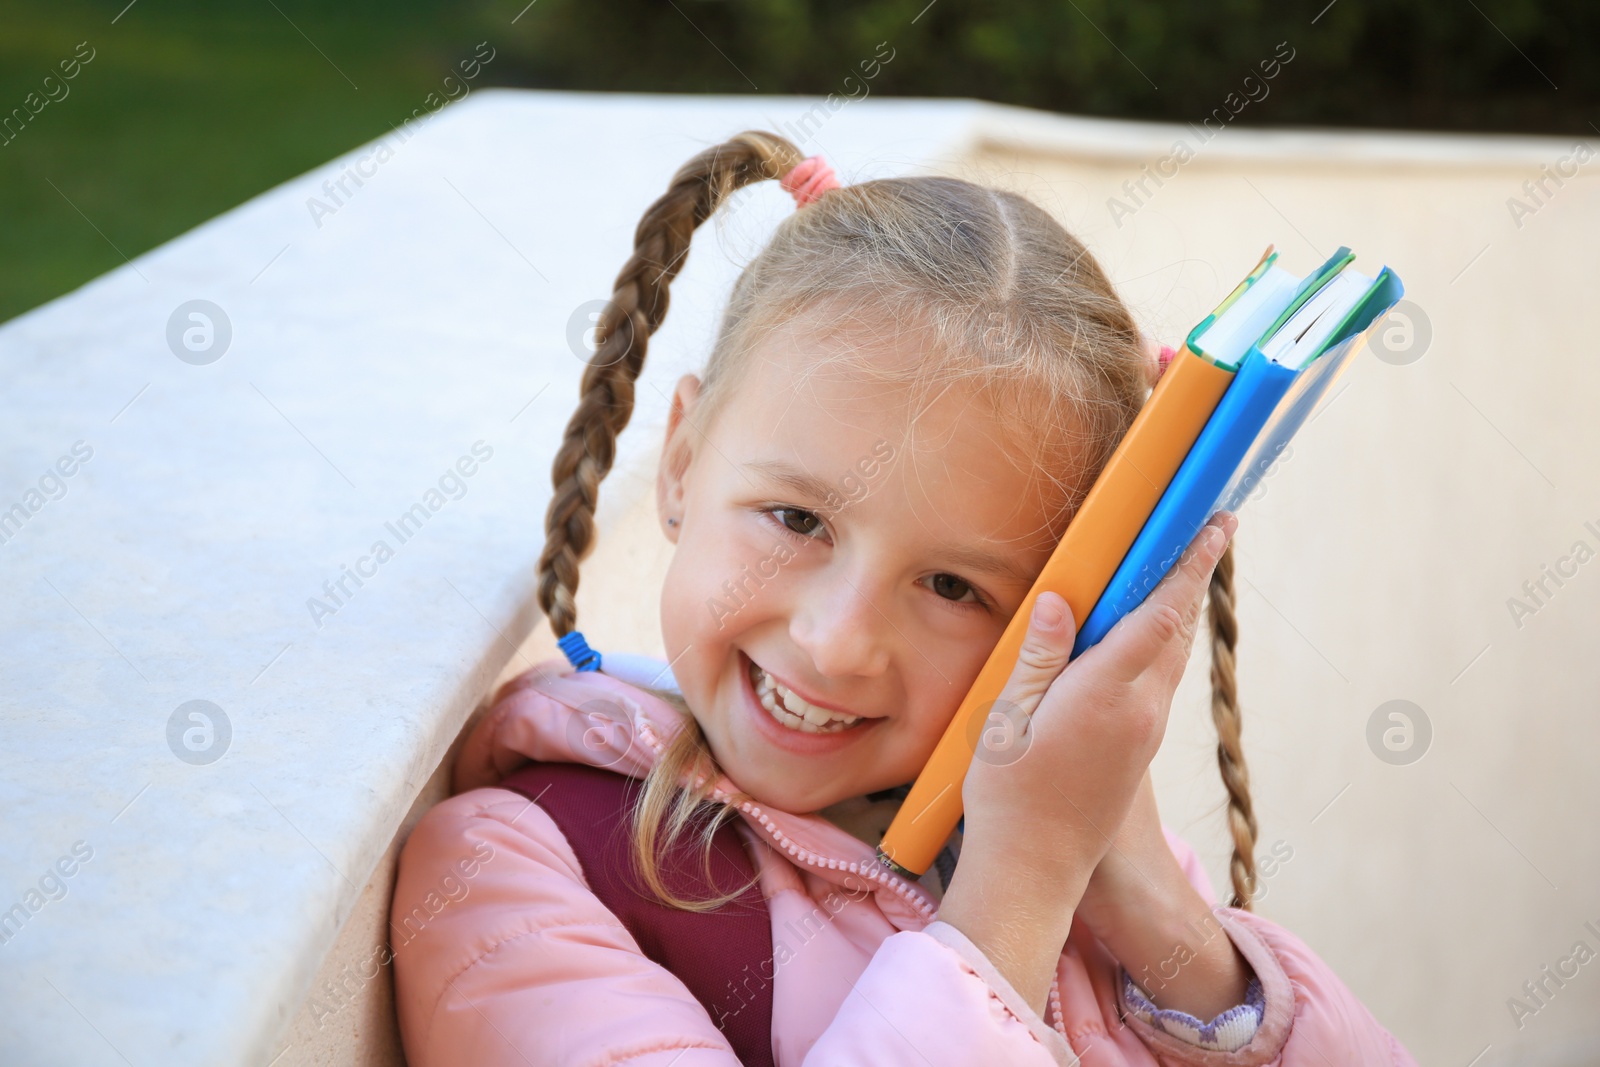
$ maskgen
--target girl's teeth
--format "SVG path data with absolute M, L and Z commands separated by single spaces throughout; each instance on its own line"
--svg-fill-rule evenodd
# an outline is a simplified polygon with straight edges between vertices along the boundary
M 752 664 L 752 672 L 756 692 L 760 702 L 778 722 L 792 729 L 808 733 L 836 732 L 851 727 L 860 721 L 860 717 L 842 717 L 807 704 L 786 688 L 775 682 L 760 668 Z M 801 709 L 799 714 L 789 711 L 791 707 Z

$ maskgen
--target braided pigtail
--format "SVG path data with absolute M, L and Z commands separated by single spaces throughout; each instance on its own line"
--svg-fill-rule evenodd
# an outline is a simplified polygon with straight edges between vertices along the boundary
M 642 369 L 650 336 L 661 326 L 669 306 L 669 286 L 683 266 L 696 230 L 732 192 L 759 180 L 786 178 L 804 159 L 793 143 L 768 132 L 746 131 L 697 155 L 677 170 L 666 193 L 649 206 L 636 228 L 633 252 L 617 276 L 612 295 L 597 324 L 597 347 L 582 377 L 579 401 L 551 467 L 554 492 L 546 517 L 546 540 L 538 565 L 538 600 L 558 640 L 575 633 L 579 564 L 594 548 L 598 485 L 613 465 L 617 435 L 627 426 L 634 408 L 634 385 Z M 713 765 L 702 734 L 680 695 L 664 690 L 649 690 L 678 709 L 685 720 L 647 776 L 636 803 L 632 840 L 636 869 L 657 899 L 689 911 L 711 911 L 745 894 L 747 885 L 705 899 L 684 897 L 671 890 L 663 876 L 659 859 L 684 833 L 697 830 L 704 847 L 705 877 L 710 880 L 709 851 L 717 827 L 733 814 L 729 808 L 707 809 Z M 678 788 L 684 777 L 700 783 L 690 789 Z
M 770 133 L 749 130 L 690 159 L 674 176 L 667 191 L 649 207 L 636 228 L 634 251 L 616 278 L 613 293 L 597 324 L 597 348 L 582 377 L 579 404 L 569 422 L 552 467 L 554 493 L 546 517 L 546 539 L 538 564 L 538 599 L 557 639 L 575 630 L 579 564 L 594 548 L 594 519 L 599 484 L 614 463 L 616 438 L 629 422 L 634 406 L 634 384 L 642 369 L 649 337 L 660 327 L 669 306 L 669 286 L 683 266 L 694 231 L 734 191 L 752 182 L 783 177 L 803 159 L 799 150 L 787 140 Z
M 1238 633 L 1233 588 L 1234 555 L 1231 543 L 1220 559 L 1212 575 L 1209 588 L 1209 620 L 1212 650 L 1212 716 L 1218 731 L 1217 761 L 1228 795 L 1228 823 L 1234 846 L 1229 870 L 1234 894 L 1230 906 L 1250 910 L 1256 886 L 1254 850 L 1258 828 L 1249 792 L 1249 776 L 1243 752 L 1235 666 L 1235 651 Z

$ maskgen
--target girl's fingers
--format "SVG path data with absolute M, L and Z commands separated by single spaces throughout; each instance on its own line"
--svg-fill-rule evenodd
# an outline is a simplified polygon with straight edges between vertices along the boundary
M 1219 512 L 1203 527 L 1172 569 L 1141 606 L 1118 622 L 1095 650 L 1104 649 L 1105 669 L 1118 681 L 1131 682 L 1151 667 L 1164 652 L 1180 653 L 1185 660 L 1210 577 L 1237 524 L 1231 513 Z
M 1031 715 L 1047 690 L 1066 666 L 1075 638 L 1075 627 L 1070 609 L 1063 597 L 1051 591 L 1042 591 L 1035 599 L 1027 632 L 1019 649 L 1018 662 L 997 701 L 998 707 L 1018 709 L 1023 715 Z
M 1187 660 L 1199 617 L 1212 575 L 1226 549 L 1237 524 L 1236 518 L 1229 512 L 1217 512 L 1208 522 L 1187 551 L 1188 559 L 1180 559 L 1177 569 L 1183 589 L 1172 594 L 1183 616 L 1181 631 L 1184 638 L 1179 665 Z

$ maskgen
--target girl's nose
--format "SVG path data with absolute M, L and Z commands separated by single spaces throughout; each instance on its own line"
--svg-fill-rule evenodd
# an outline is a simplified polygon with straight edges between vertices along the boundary
M 817 674 L 833 678 L 868 677 L 883 673 L 889 664 L 890 644 L 896 633 L 890 621 L 893 610 L 889 588 L 857 572 L 848 574 L 841 568 L 830 568 L 828 572 L 808 576 L 805 590 L 794 608 L 789 627 L 792 641 L 810 656 Z

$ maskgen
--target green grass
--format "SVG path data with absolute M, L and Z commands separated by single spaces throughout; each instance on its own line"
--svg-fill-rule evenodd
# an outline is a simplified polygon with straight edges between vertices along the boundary
M 62 294 L 273 186 L 378 135 L 411 114 L 485 35 L 476 14 L 445 4 L 313 5 L 282 0 L 207 5 L 140 0 L 111 24 L 124 3 L 49 2 L 32 8 L 0 7 L 0 116 L 23 103 L 86 40 L 96 54 L 70 82 L 65 98 L 48 103 L 0 152 L 0 197 L 6 222 L 0 229 L 0 322 Z

